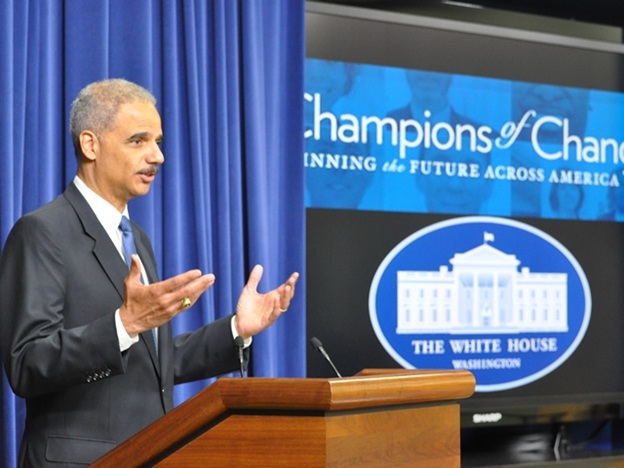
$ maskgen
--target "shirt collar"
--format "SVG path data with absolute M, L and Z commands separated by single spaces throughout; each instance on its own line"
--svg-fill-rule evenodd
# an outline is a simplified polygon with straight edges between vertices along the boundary
M 74 177 L 74 183 L 89 205 L 94 212 L 97 218 L 107 232 L 112 237 L 117 234 L 122 215 L 129 217 L 127 204 L 124 208 L 123 213 L 120 213 L 115 207 L 92 190 L 77 176 Z

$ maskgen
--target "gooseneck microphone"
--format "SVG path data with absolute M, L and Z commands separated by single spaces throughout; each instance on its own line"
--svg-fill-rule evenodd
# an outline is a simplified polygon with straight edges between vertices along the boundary
M 337 369 L 333 363 L 327 352 L 325 350 L 321 342 L 318 338 L 314 337 L 312 337 L 310 341 L 311 344 L 314 349 L 320 352 L 327 361 L 330 364 L 334 371 L 336 375 L 340 378 L 342 378 L 342 376 Z
M 235 348 L 236 347 L 237 348 L 240 365 L 240 375 L 241 377 L 245 377 L 244 372 L 244 356 L 243 352 L 244 346 L 244 341 L 242 337 L 238 336 L 234 339 Z

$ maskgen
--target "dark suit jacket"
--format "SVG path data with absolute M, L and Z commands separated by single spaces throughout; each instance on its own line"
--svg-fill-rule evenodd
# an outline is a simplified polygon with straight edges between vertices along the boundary
M 163 415 L 173 407 L 173 384 L 203 378 L 236 370 L 239 364 L 230 326 L 231 317 L 223 318 L 194 332 L 173 338 L 170 323 L 159 328 L 159 353 L 155 349 L 151 332 L 142 334 L 140 342 L 120 353 L 113 312 L 122 304 L 127 266 L 80 192 L 72 183 L 64 193 L 45 206 L 21 218 L 11 231 L 0 259 L 0 333 L 2 357 L 10 384 L 16 394 L 26 399 L 27 413 L 25 432 L 20 452 L 20 466 L 41 467 L 90 463 Z M 158 281 L 155 261 L 150 241 L 143 230 L 133 224 L 136 245 L 150 282 Z

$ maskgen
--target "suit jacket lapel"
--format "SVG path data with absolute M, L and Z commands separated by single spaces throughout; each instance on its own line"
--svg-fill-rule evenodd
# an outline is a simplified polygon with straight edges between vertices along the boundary
M 125 293 L 124 281 L 128 271 L 127 266 L 93 211 L 73 182 L 65 190 L 64 195 L 74 209 L 82 224 L 85 234 L 94 239 L 94 247 L 93 252 L 104 271 L 119 294 L 119 298 L 123 300 Z M 141 236 L 135 236 L 135 241 L 137 245 L 137 250 L 146 270 L 150 283 L 158 280 L 155 266 L 152 260 L 152 256 L 148 249 L 141 240 Z M 153 336 L 151 332 L 140 333 L 141 340 L 147 348 L 156 372 L 160 375 L 160 366 Z
M 121 258 L 117 250 L 91 208 L 82 195 L 72 182 L 64 193 L 65 197 L 73 207 L 82 224 L 85 234 L 94 240 L 94 254 L 104 271 L 119 294 L 122 300 L 124 296 L 124 280 L 127 273 L 127 267 Z

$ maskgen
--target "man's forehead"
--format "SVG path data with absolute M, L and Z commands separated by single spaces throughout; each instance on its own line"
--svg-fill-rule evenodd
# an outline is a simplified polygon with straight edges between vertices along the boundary
M 131 116 L 137 118 L 158 118 L 160 121 L 160 115 L 154 104 L 147 102 L 138 101 L 136 102 L 131 102 L 122 104 L 119 108 L 118 116 L 123 115 Z
M 148 102 L 134 102 L 123 104 L 118 110 L 115 127 L 120 127 L 131 133 L 140 132 L 144 133 L 148 132 L 154 134 L 160 134 L 162 133 L 160 116 L 155 106 Z

